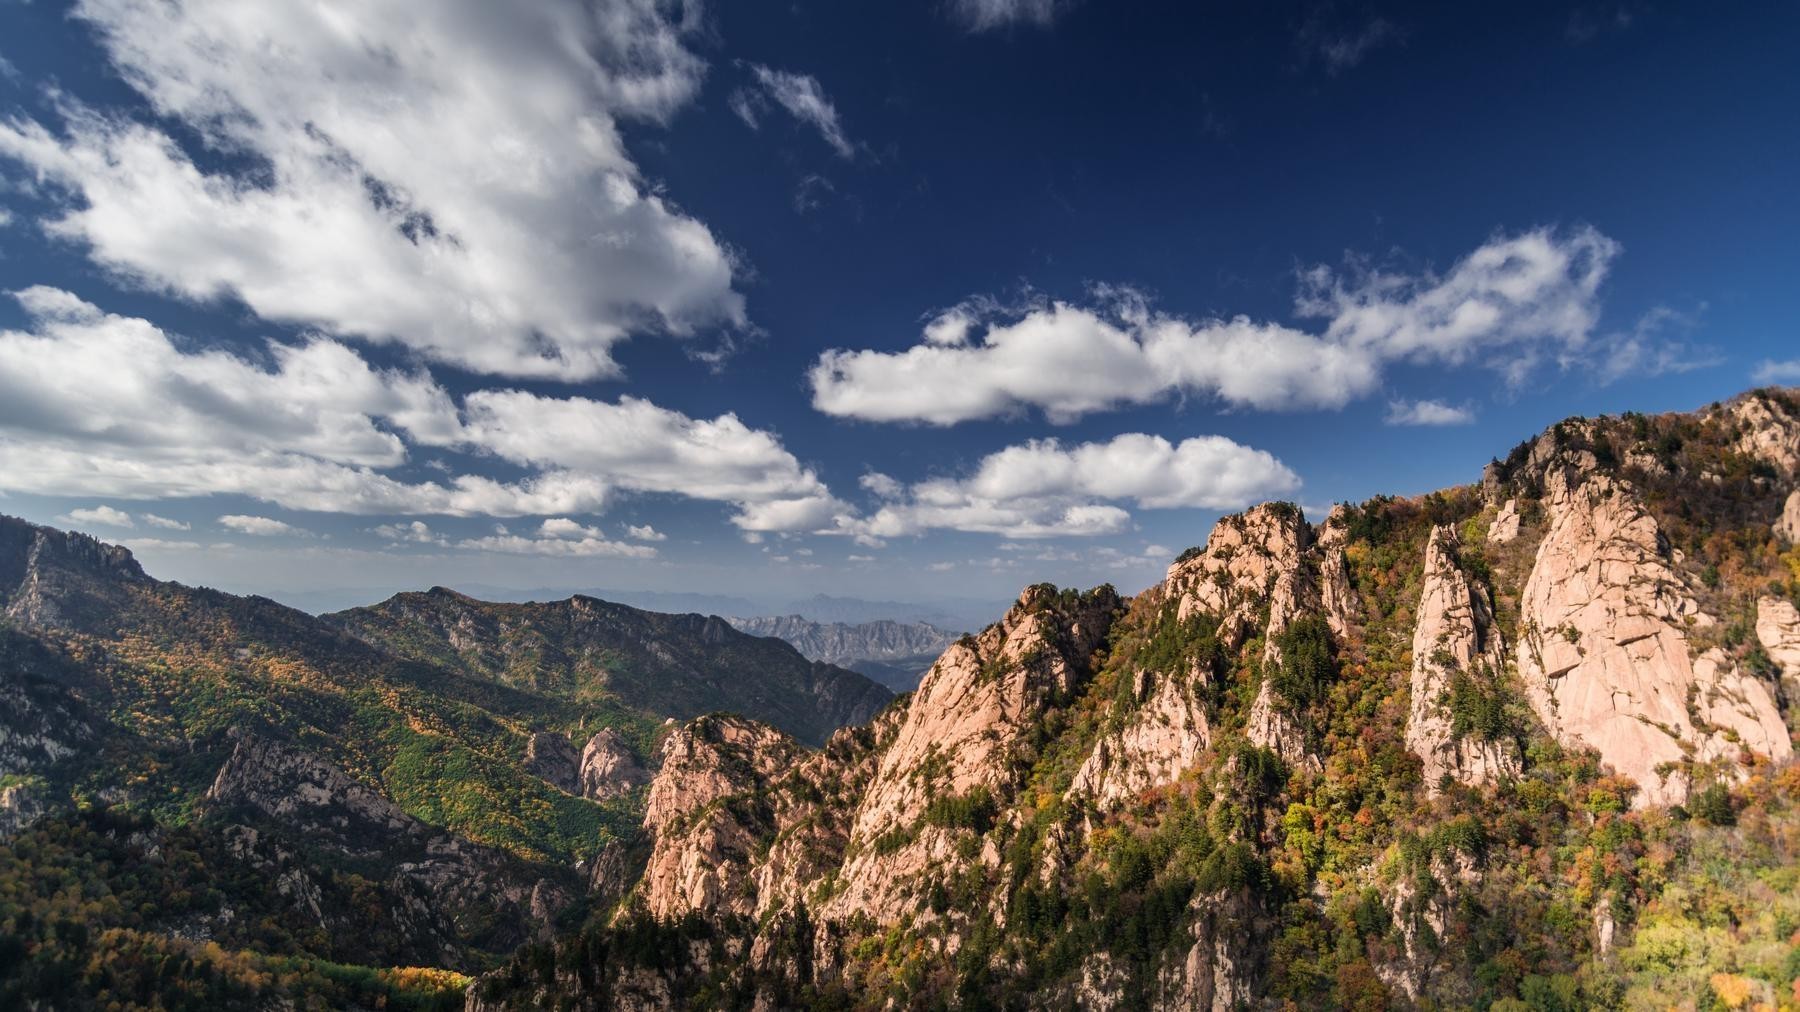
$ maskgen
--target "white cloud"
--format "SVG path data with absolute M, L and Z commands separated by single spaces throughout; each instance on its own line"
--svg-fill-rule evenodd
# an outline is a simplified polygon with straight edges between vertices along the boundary
M 856 149 L 844 133 L 836 108 L 826 95 L 818 80 L 812 76 L 771 69 L 763 65 L 753 64 L 749 66 L 757 90 L 737 89 L 729 100 L 730 108 L 752 129 L 759 128 L 762 114 L 770 100 L 803 124 L 815 129 L 841 158 L 852 159 Z
M 884 499 L 895 498 L 903 492 L 904 487 L 900 482 L 888 475 L 878 472 L 870 472 L 864 474 L 859 480 L 859 484 L 865 489 L 877 496 Z
M 267 344 L 264 364 L 218 349 L 191 349 L 143 320 L 109 315 L 65 291 L 34 287 L 16 295 L 34 324 L 29 331 L 0 331 L 0 489 L 32 493 L 162 499 L 235 493 L 292 509 L 348 513 L 518 516 L 598 513 L 616 492 L 663 493 L 733 504 L 739 526 L 776 530 L 786 517 L 805 524 L 836 506 L 824 484 L 770 433 L 748 427 L 732 414 L 700 420 L 630 397 L 614 403 L 503 390 L 476 390 L 459 404 L 426 373 L 373 369 L 348 346 L 321 338 L 302 345 Z M 496 457 L 530 472 L 512 482 L 465 473 L 439 481 L 409 482 L 383 472 L 405 464 L 418 447 L 448 448 Z
M 417 543 L 443 545 L 447 543 L 444 538 L 437 534 L 423 521 L 414 520 L 403 524 L 382 524 L 372 529 L 377 536 L 387 540 Z
M 1385 423 L 1391 426 L 1448 426 L 1470 424 L 1475 420 L 1474 412 L 1470 408 L 1453 406 L 1438 400 L 1421 400 L 1415 401 L 1395 400 L 1389 402 Z
M 121 544 L 135 552 L 190 552 L 204 550 L 223 551 L 235 547 L 225 543 L 206 545 L 190 540 L 172 540 L 156 538 L 128 539 Z
M 164 517 L 151 513 L 143 513 L 138 515 L 148 526 L 169 530 L 185 531 L 191 529 L 191 525 L 186 522 Z
M 809 526 L 838 506 L 824 484 L 770 433 L 749 428 L 731 413 L 712 419 L 695 419 L 636 398 L 625 397 L 615 404 L 580 398 L 549 398 L 518 391 L 480 391 L 465 398 L 465 440 L 510 462 L 598 476 L 619 488 L 639 492 L 664 492 L 732 503 L 738 511 L 732 522 L 747 530 L 791 530 Z
M 972 33 L 1007 27 L 1018 24 L 1047 27 L 1071 4 L 1072 0 L 948 0 L 948 8 L 954 19 Z
M 831 350 L 823 354 L 810 372 L 814 407 L 829 414 L 875 421 L 913 421 L 944 425 L 1038 408 L 1056 423 L 1125 405 L 1155 402 L 1173 395 L 1197 395 L 1232 406 L 1269 410 L 1337 408 L 1376 389 L 1386 363 L 1485 364 L 1520 383 L 1548 349 L 1566 355 L 1585 347 L 1598 317 L 1597 292 L 1618 245 L 1590 228 L 1561 233 L 1544 228 L 1487 242 L 1443 275 L 1360 272 L 1349 279 L 1323 267 L 1305 272 L 1296 306 L 1299 316 L 1326 321 L 1318 334 L 1242 317 L 1193 321 L 1150 311 L 1142 296 L 1126 289 L 1101 289 L 1101 305 L 1092 308 L 1051 301 L 1006 313 L 988 299 L 957 306 L 927 323 L 922 342 L 900 352 Z
M 597 527 L 583 525 L 569 518 L 563 517 L 546 518 L 541 524 L 537 534 L 539 538 L 581 539 L 603 537 Z
M 0 228 L 4 228 L 12 224 L 14 219 L 12 213 L 5 208 L 0 208 Z
M 1753 381 L 1758 384 L 1789 384 L 1800 383 L 1800 359 L 1782 361 L 1764 360 L 1758 364 L 1752 375 Z
M 657 530 L 652 525 L 627 525 L 625 529 L 628 536 L 636 540 L 650 542 L 660 542 L 667 540 L 667 535 Z
M 1131 514 L 1113 503 L 1124 501 L 1148 509 L 1185 508 L 1232 509 L 1298 489 L 1300 479 L 1274 456 L 1218 436 L 1194 437 L 1175 444 L 1160 436 L 1132 433 L 1104 442 L 1064 446 L 1056 440 L 1040 440 L 1006 448 L 984 458 L 971 476 L 961 479 L 932 478 L 913 485 L 866 517 L 839 515 L 835 532 L 880 539 L 912 535 L 935 529 L 990 533 L 1014 539 L 1115 534 L 1130 528 Z
M 218 516 L 218 523 L 223 527 L 246 535 L 259 536 L 302 535 L 309 533 L 282 521 L 266 517 L 250 515 L 233 514 Z
M 56 518 L 58 521 L 78 526 L 96 525 L 120 528 L 132 528 L 136 526 L 130 514 L 107 505 L 101 505 L 90 508 L 78 508 Z
M 696 94 L 706 67 L 683 43 L 699 22 L 698 5 L 650 0 L 551 0 L 521 6 L 457 0 L 418 5 L 389 0 L 260 4 L 253 18 L 231 0 L 83 0 L 74 13 L 94 26 L 115 68 L 159 113 L 249 168 L 232 175 L 195 159 L 171 131 L 60 100 L 58 124 L 0 120 L 0 151 L 70 198 L 47 231 L 85 246 L 94 261 L 139 284 L 198 300 L 238 297 L 264 318 L 308 324 L 337 335 L 402 343 L 435 359 L 482 372 L 575 379 L 616 374 L 609 347 L 629 334 L 745 324 L 743 300 L 733 289 L 733 258 L 702 224 L 668 204 L 640 174 L 622 145 L 619 118 L 664 121 Z
M 595 528 L 582 528 L 579 534 L 559 533 L 532 538 L 498 534 L 477 539 L 466 539 L 455 543 L 458 548 L 507 554 L 576 557 L 652 558 L 657 554 L 655 548 L 606 540 Z

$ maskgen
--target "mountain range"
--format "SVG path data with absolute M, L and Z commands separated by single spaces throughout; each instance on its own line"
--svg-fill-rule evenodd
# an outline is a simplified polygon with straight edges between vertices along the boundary
M 925 622 L 902 622 L 886 619 L 852 624 L 840 622 L 820 623 L 795 615 L 727 619 L 736 629 L 756 635 L 776 637 L 789 643 L 808 658 L 848 667 L 896 691 L 911 691 L 937 656 L 960 636 Z
M 1800 609 L 1800 393 L 1768 388 L 1689 413 L 1568 419 L 1491 461 L 1477 482 L 1416 497 L 1378 497 L 1313 518 L 1283 502 L 1224 517 L 1141 595 L 1033 585 L 981 632 L 954 637 L 905 696 L 714 617 L 649 613 L 587 597 L 537 604 L 486 603 L 440 588 L 325 616 L 151 579 L 123 548 L 12 519 L 0 526 L 0 1006 L 27 1006 L 546 1008 L 1785 1008 L 1800 1002 Z

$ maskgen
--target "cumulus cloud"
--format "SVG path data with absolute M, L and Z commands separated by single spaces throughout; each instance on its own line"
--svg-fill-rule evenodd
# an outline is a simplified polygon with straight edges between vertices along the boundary
M 1039 409 L 1053 422 L 1068 422 L 1085 414 L 1182 395 L 1209 398 L 1233 407 L 1273 410 L 1339 407 L 1378 388 L 1384 367 L 1395 362 L 1450 365 L 1485 364 L 1520 383 L 1551 349 L 1564 356 L 1587 347 L 1598 316 L 1598 290 L 1619 247 L 1591 227 L 1565 232 L 1541 229 L 1489 241 L 1441 275 L 1358 270 L 1344 274 L 1319 266 L 1302 274 L 1296 315 L 1324 322 L 1315 332 L 1240 317 L 1192 321 L 1151 310 L 1141 295 L 1124 289 L 1101 289 L 1095 307 L 1052 301 L 1009 311 L 986 299 L 955 307 L 927 323 L 920 343 L 901 351 L 830 350 L 809 371 L 814 407 L 831 415 L 877 421 L 911 421 L 942 425 Z
M 16 294 L 33 323 L 28 331 L 0 331 L 0 491 L 156 499 L 236 493 L 291 509 L 348 513 L 518 516 L 598 513 L 617 492 L 674 494 L 735 505 L 739 527 L 778 530 L 784 516 L 808 522 L 834 503 L 826 486 L 770 433 L 748 427 L 732 414 L 700 420 L 630 397 L 614 403 L 503 390 L 477 390 L 458 403 L 424 371 L 377 370 L 346 345 L 327 339 L 265 346 L 261 362 L 220 349 L 192 348 L 141 319 L 109 315 L 65 291 L 36 287 Z M 446 448 L 499 459 L 528 473 L 510 482 L 468 472 L 437 481 L 407 481 L 386 473 L 407 463 L 419 447 Z
M 138 516 L 149 526 L 167 530 L 187 531 L 191 529 L 191 525 L 186 522 L 160 516 L 153 513 L 143 513 Z
M 667 540 L 667 535 L 657 530 L 652 525 L 627 525 L 625 529 L 628 536 L 636 540 L 650 542 L 658 542 Z
M 970 32 L 981 32 L 1018 25 L 1049 27 L 1064 10 L 1072 5 L 1072 0 L 948 0 L 948 10 L 954 20 Z
M 933 478 L 911 485 L 867 516 L 839 516 L 836 531 L 880 540 L 942 529 L 997 534 L 1013 539 L 1114 534 L 1130 528 L 1131 514 L 1115 503 L 1127 502 L 1146 509 L 1189 508 L 1232 509 L 1297 490 L 1300 478 L 1272 455 L 1219 436 L 1194 437 L 1175 444 L 1159 436 L 1131 432 L 1108 441 L 1066 446 L 1056 440 L 1037 440 L 1003 449 L 984 458 L 968 478 Z
M 136 524 L 130 514 L 107 505 L 101 505 L 90 508 L 77 508 L 57 517 L 58 521 L 79 526 L 96 525 L 121 528 L 134 528 Z
M 263 318 L 307 324 L 335 335 L 402 343 L 434 359 L 486 373 L 578 379 L 617 374 L 609 348 L 628 334 L 651 331 L 685 335 L 703 327 L 746 323 L 731 256 L 703 224 L 670 205 L 639 174 L 619 136 L 620 119 L 664 121 L 696 94 L 706 67 L 684 44 L 699 22 L 698 6 L 652 0 L 551 0 L 519 6 L 459 0 L 419 5 L 391 0 L 264 4 L 252 18 L 228 0 L 82 0 L 73 13 L 93 26 L 114 67 L 152 105 L 158 120 L 136 120 L 60 98 L 56 121 L 0 120 L 0 156 L 22 164 L 66 203 L 44 226 L 51 234 L 83 245 L 95 262 L 136 283 L 198 301 L 237 297 Z M 193 157 L 188 138 L 231 158 L 235 172 Z
M 442 545 L 446 543 L 445 539 L 438 535 L 423 521 L 414 520 L 403 524 L 387 524 L 379 525 L 371 530 L 379 537 L 391 541 Z
M 843 159 L 854 158 L 855 148 L 843 130 L 837 111 L 814 76 L 777 70 L 754 63 L 749 68 L 755 86 L 736 90 L 728 101 L 733 111 L 752 129 L 760 128 L 762 116 L 772 102 L 802 124 L 816 130 L 824 141 Z
M 261 516 L 233 514 L 217 517 L 220 526 L 239 533 L 255 536 L 274 536 L 304 534 L 308 532 L 280 520 Z
M 1391 426 L 1448 426 L 1469 424 L 1475 420 L 1474 412 L 1469 408 L 1450 405 L 1438 400 L 1421 400 L 1415 401 L 1395 400 L 1389 402 L 1385 423 Z
M 1752 374 L 1753 381 L 1759 384 L 1791 384 L 1800 383 L 1800 358 L 1786 361 L 1764 360 L 1758 364 Z

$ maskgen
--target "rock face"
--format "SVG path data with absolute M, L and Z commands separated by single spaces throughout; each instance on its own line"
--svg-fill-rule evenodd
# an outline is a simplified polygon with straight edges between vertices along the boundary
M 566 793 L 574 794 L 580 791 L 580 759 L 568 737 L 554 732 L 535 732 L 528 737 L 523 765 L 525 769 Z
M 412 898 L 411 914 L 423 925 L 419 933 L 442 947 L 437 958 L 456 960 L 446 940 L 481 923 L 491 941 L 515 945 L 547 930 L 552 916 L 569 902 L 568 892 L 499 851 L 478 845 L 414 819 L 376 790 L 352 778 L 328 761 L 291 745 L 235 730 L 234 748 L 205 795 L 210 809 L 230 820 L 244 822 L 245 859 L 253 863 L 268 851 L 255 824 L 302 842 L 308 849 L 332 851 L 348 859 L 396 862 L 387 888 Z
M 1781 515 L 1774 526 L 1775 534 L 1790 544 L 1800 544 L 1800 489 L 1796 489 L 1787 498 Z
M 1522 519 L 1518 511 L 1516 498 L 1509 498 L 1501 506 L 1494 521 L 1490 527 L 1487 536 L 1489 542 L 1495 544 L 1506 544 L 1517 538 L 1522 530 Z
M 1576 467 L 1550 467 L 1546 479 L 1548 530 L 1522 594 L 1519 670 L 1533 709 L 1560 741 L 1594 748 L 1610 766 L 1639 783 L 1638 806 L 1684 801 L 1690 785 L 1683 771 L 1689 761 L 1734 763 L 1742 748 L 1778 760 L 1791 755 L 1791 743 L 1767 684 L 1741 671 L 1716 647 L 1695 656 L 1686 629 L 1711 624 L 1672 566 L 1657 524 L 1628 483 Z
M 1268 503 L 1220 520 L 1210 534 L 1204 550 L 1172 565 L 1161 589 L 1176 605 L 1176 619 L 1186 622 L 1200 615 L 1216 622 L 1216 636 L 1223 649 L 1232 653 L 1255 634 L 1264 637 L 1264 668 L 1280 665 L 1279 636 L 1302 615 L 1321 614 L 1336 636 L 1345 636 L 1357 619 L 1343 554 L 1345 539 L 1344 514 L 1334 511 L 1316 540 L 1300 509 L 1290 503 Z M 1316 764 L 1300 724 L 1274 691 L 1270 679 L 1263 679 L 1247 717 L 1247 735 L 1254 744 L 1272 750 L 1292 765 Z
M 1800 475 L 1800 419 L 1782 403 L 1760 391 L 1754 391 L 1733 401 L 1727 410 L 1738 424 L 1741 434 L 1735 447 L 1739 453 L 1766 462 L 1786 479 Z
M 1790 706 L 1800 705 L 1800 610 L 1789 600 L 1765 596 L 1758 599 L 1755 630 L 1759 641 L 1769 657 L 1779 668 L 1784 685 L 1784 696 Z
M 1102 737 L 1077 771 L 1069 794 L 1088 799 L 1101 810 L 1115 807 L 1146 790 L 1172 782 L 1194 764 L 1211 743 L 1210 721 L 1200 694 L 1212 673 L 1196 673 L 1193 678 L 1169 677 L 1142 671 L 1134 672 L 1130 698 L 1138 707 L 1132 720 L 1115 735 Z
M 597 801 L 623 796 L 650 781 L 650 775 L 617 732 L 607 727 L 595 734 L 584 747 L 579 760 L 578 791 L 583 796 Z
M 103 543 L 87 535 L 37 526 L 12 517 L 0 516 L 0 615 L 23 628 L 55 629 L 111 620 L 121 611 L 119 604 L 129 585 L 149 580 L 127 548 Z
M 764 725 L 735 717 L 705 717 L 672 731 L 661 745 L 661 770 L 651 786 L 644 823 L 655 843 L 640 887 L 643 904 L 652 916 L 666 921 L 696 910 L 746 917 L 757 908 L 751 878 L 751 852 L 760 836 L 770 828 L 768 812 L 754 801 L 737 807 L 724 802 L 754 792 L 792 767 L 802 756 L 802 748 L 790 737 Z
M 1413 640 L 1409 714 L 1406 729 L 1407 747 L 1423 761 L 1423 780 L 1432 792 L 1446 776 L 1471 786 L 1519 773 L 1518 757 L 1511 743 L 1487 739 L 1477 727 L 1461 726 L 1451 707 L 1458 688 L 1471 698 L 1505 675 L 1506 661 L 1501 637 L 1495 627 L 1489 589 L 1466 572 L 1457 558 L 1458 538 L 1451 526 L 1437 526 L 1432 529 L 1427 545 Z
M 661 766 L 652 785 L 644 825 L 653 849 L 634 901 L 650 915 L 667 921 L 693 911 L 758 917 L 808 900 L 813 889 L 840 864 L 849 834 L 851 812 L 874 771 L 873 756 L 892 741 L 899 711 L 889 711 L 868 727 L 840 730 L 820 752 L 806 752 L 791 738 L 760 724 L 733 717 L 707 716 L 671 731 L 661 744 Z
M 1091 655 L 1103 644 L 1122 601 L 1108 588 L 1078 596 L 1060 595 L 1045 585 L 1028 588 L 1000 622 L 951 646 L 924 677 L 854 816 L 850 844 L 854 852 L 841 873 L 844 888 L 824 910 L 828 915 L 847 917 L 859 911 L 883 923 L 921 912 L 927 898 L 920 882 L 954 855 L 955 829 L 925 823 L 926 810 L 937 797 L 960 797 L 979 809 L 981 795 L 991 797 L 1012 790 L 1019 776 L 1011 760 L 1047 705 L 1067 699 L 1091 672 Z

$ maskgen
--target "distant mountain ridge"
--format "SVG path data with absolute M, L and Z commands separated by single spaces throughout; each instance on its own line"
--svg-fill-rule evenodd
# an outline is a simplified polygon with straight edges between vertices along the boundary
M 854 624 L 839 622 L 818 622 L 796 615 L 728 618 L 733 627 L 755 635 L 774 637 L 786 641 L 810 658 L 847 667 L 897 691 L 910 691 L 940 653 L 961 635 L 925 622 L 906 622 L 884 619 Z
M 882 620 L 928 623 L 943 629 L 979 629 L 992 621 L 1008 606 L 1006 599 L 938 598 L 928 601 L 876 600 L 821 594 L 800 598 L 572 586 L 520 588 L 474 583 L 459 583 L 450 588 L 482 601 L 521 603 L 563 600 L 573 596 L 591 597 L 653 612 L 729 616 L 799 615 L 814 622 L 858 624 Z M 313 614 L 326 614 L 371 605 L 412 588 L 392 587 L 268 592 L 273 599 Z
M 961 635 L 924 622 L 902 622 L 886 619 L 857 624 L 816 622 L 797 615 L 726 619 L 736 628 L 755 635 L 779 638 L 789 643 L 809 658 L 836 664 L 868 659 L 892 659 L 939 653 Z
M 866 721 L 886 705 L 892 693 L 850 670 L 808 660 L 786 643 L 741 632 L 717 616 L 663 614 L 580 595 L 556 602 L 508 603 L 483 602 L 440 586 L 427 592 L 399 594 L 382 604 L 325 615 L 321 619 L 391 653 L 524 688 L 579 694 L 603 688 L 646 709 L 686 719 L 714 711 L 759 714 L 804 741 L 819 744 L 837 727 Z

